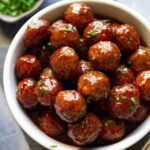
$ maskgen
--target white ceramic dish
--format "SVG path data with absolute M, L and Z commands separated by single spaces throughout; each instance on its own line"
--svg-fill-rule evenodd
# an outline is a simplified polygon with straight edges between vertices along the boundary
M 10 23 L 14 23 L 30 15 L 38 9 L 44 1 L 45 0 L 38 0 L 35 5 L 32 9 L 26 12 L 19 16 L 14 17 L 5 15 L 1 13 L 0 14 L 0 19 L 6 22 Z
M 45 19 L 50 21 L 54 21 L 63 16 L 64 11 L 67 5 L 74 2 L 85 2 L 89 4 L 94 10 L 96 14 L 102 15 L 114 18 L 120 21 L 133 24 L 138 30 L 142 38 L 150 48 L 150 25 L 144 18 L 134 11 L 123 5 L 116 2 L 103 0 L 98 0 L 100 1 L 94 0 L 65 0 L 67 1 L 62 1 L 54 4 L 44 9 L 31 18 L 19 31 L 12 42 L 8 51 L 5 62 L 3 78 L 5 94 L 7 99 L 7 101 L 12 113 L 19 124 L 24 130 L 27 134 L 40 144 L 47 148 L 53 145 L 57 145 L 56 150 L 81 150 L 81 148 L 73 146 L 68 145 L 57 141 L 51 138 L 46 135 L 33 123 L 20 106 L 16 99 L 16 94 L 15 96 L 16 88 L 16 82 L 15 73 L 14 69 L 17 58 L 23 54 L 25 48 L 22 41 L 23 35 L 26 28 L 29 23 L 35 18 L 40 18 Z M 150 130 L 150 114 L 149 117 L 135 130 L 123 139 L 117 143 L 105 146 L 92 148 L 92 150 L 121 150 L 126 148 L 132 145 L 138 141 L 147 134 Z M 86 150 L 90 150 L 90 148 L 86 148 Z

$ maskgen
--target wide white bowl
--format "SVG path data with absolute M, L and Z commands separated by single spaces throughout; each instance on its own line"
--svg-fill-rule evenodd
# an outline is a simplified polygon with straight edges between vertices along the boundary
M 40 18 L 48 20 L 51 22 L 58 19 L 62 17 L 67 5 L 74 2 L 85 2 L 93 8 L 95 13 L 99 15 L 106 16 L 119 20 L 119 21 L 133 24 L 137 29 L 145 43 L 150 47 L 150 25 L 144 18 L 134 11 L 127 7 L 123 5 L 116 2 L 103 0 L 65 0 L 67 1 L 62 1 L 49 6 L 41 11 L 35 15 L 28 21 L 27 21 L 19 31 L 13 40 L 8 51 L 5 62 L 4 69 L 3 80 L 5 93 L 7 101 L 12 113 L 19 124 L 27 134 L 40 144 L 47 148 L 50 148 L 50 146 L 57 145 L 56 150 L 81 150 L 81 148 L 73 146 L 68 145 L 57 141 L 49 137 L 45 134 L 32 122 L 28 116 L 20 106 L 16 98 L 16 88 L 15 65 L 16 61 L 24 52 L 25 48 L 23 44 L 23 35 L 26 28 L 29 23 L 35 18 Z M 150 130 L 150 114 L 149 117 L 137 128 L 131 133 L 119 142 L 105 146 L 91 148 L 91 150 L 119 150 L 124 149 L 132 145 L 138 141 L 146 135 Z M 86 148 L 86 150 L 90 150 L 90 148 Z

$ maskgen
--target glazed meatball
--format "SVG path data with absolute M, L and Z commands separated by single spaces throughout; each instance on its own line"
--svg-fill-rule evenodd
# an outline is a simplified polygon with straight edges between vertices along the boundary
M 89 71 L 93 71 L 94 70 L 90 62 L 84 61 L 85 60 L 80 60 L 78 67 L 78 74 L 81 75 Z
M 113 36 L 112 28 L 110 24 L 100 21 L 95 21 L 91 23 L 90 23 L 84 31 L 84 37 L 86 41 L 89 45 L 92 45 L 100 41 L 108 41 L 112 40 Z
M 129 117 L 129 121 L 134 122 L 140 122 L 144 120 L 148 115 L 149 111 L 149 104 L 145 103 L 141 103 L 143 104 L 140 104 L 139 108 L 138 108 L 136 113 L 130 118 Z
M 133 83 L 135 79 L 134 72 L 130 69 L 128 68 L 124 65 L 120 65 L 116 70 L 114 76 L 112 80 L 113 80 L 113 84 L 116 85 L 122 85 L 126 83 Z
M 52 77 L 56 76 L 55 75 L 54 69 L 53 71 L 51 68 L 45 68 L 41 74 L 40 75 L 40 79 L 43 80 L 41 79 L 46 79 Z
M 139 89 L 140 89 L 141 93 L 141 95 L 142 99 L 150 102 L 150 70 L 146 70 L 148 71 L 144 71 L 138 74 L 138 76 L 136 78 L 136 84 Z
M 133 70 L 138 73 L 139 72 L 143 71 L 148 70 L 150 69 L 150 48 L 146 47 L 140 46 L 136 51 L 131 54 L 128 60 L 128 63 Z
M 106 99 L 108 95 L 110 86 L 109 78 L 104 74 L 100 72 L 96 71 L 90 71 L 86 73 L 85 73 L 81 76 L 80 77 L 78 81 L 78 92 L 82 95 L 89 99 L 91 99 L 91 101 L 96 101 Z
M 114 117 L 118 119 L 126 120 L 133 116 L 137 111 L 138 107 L 139 109 L 140 94 L 139 90 L 132 84 L 122 84 L 124 85 L 113 87 L 113 88 L 110 93 L 110 97 L 109 95 L 107 106 L 108 106 L 108 110 L 112 115 Z
M 53 53 L 50 59 L 50 64 L 52 68 L 56 73 L 56 74 L 60 79 L 64 79 L 64 80 L 72 78 L 77 74 L 78 70 L 77 70 L 79 62 L 79 58 L 75 51 L 71 48 L 66 46 L 64 47 L 63 47 L 59 49 Z
M 50 136 L 57 136 L 61 134 L 65 131 L 65 123 L 58 117 L 54 111 L 48 110 L 50 111 L 46 111 L 41 114 L 39 118 L 39 125 L 41 129 L 42 131 L 43 129 L 43 132 Z
M 128 24 L 124 24 L 120 25 L 115 31 L 115 33 L 114 37 L 117 44 L 122 51 L 130 52 L 136 50 L 138 47 L 140 43 L 140 39 L 139 35 L 137 31 L 132 25 Z
M 18 100 L 24 108 L 31 108 L 37 105 L 38 103 L 36 96 L 34 92 L 35 89 L 37 85 L 35 80 L 31 78 L 26 78 L 24 79 L 18 83 L 18 86 L 16 92 L 16 96 Z
M 77 121 L 81 119 L 86 113 L 87 108 L 85 100 L 79 93 L 74 90 L 65 90 L 67 91 L 62 91 L 58 93 L 56 99 L 54 107 L 55 107 L 56 111 L 56 112 L 60 117 L 63 120 L 69 123 L 72 123 Z
M 115 43 L 108 41 L 101 41 L 97 43 L 90 47 L 89 51 L 88 52 L 88 56 L 90 61 L 94 67 L 95 68 L 98 70 L 107 71 L 115 71 L 118 66 L 119 66 L 121 54 L 120 55 L 120 51 L 118 47 Z
M 62 87 L 58 80 L 57 80 L 53 77 L 48 77 L 50 78 L 45 78 L 38 81 L 38 85 L 35 90 L 35 93 L 37 97 L 37 99 L 41 105 L 46 106 L 53 106 L 55 101 L 55 98 L 58 92 L 60 92 L 62 89 Z
M 16 65 L 16 74 L 19 79 L 22 79 L 28 77 L 38 78 L 39 75 L 41 71 L 41 66 L 39 61 L 36 57 L 35 55 L 25 55 L 21 57 L 17 60 Z
M 121 24 L 119 24 L 115 22 L 111 24 L 112 29 L 113 33 L 113 36 L 115 36 L 115 33 L 117 29 L 120 25 Z
M 50 26 L 49 22 L 48 22 L 44 20 L 35 20 L 30 23 L 32 24 L 29 24 L 25 32 L 24 37 L 24 42 L 25 46 L 30 47 L 38 47 L 38 46 L 43 44 L 46 41 L 48 41 L 50 34 Z
M 65 20 L 70 23 L 77 27 L 80 30 L 84 28 L 90 23 L 94 20 L 93 10 L 86 4 L 84 3 L 74 3 L 70 5 L 69 5 L 66 10 L 65 13 Z
M 58 28 L 63 24 L 65 23 L 65 21 L 60 19 L 61 20 L 58 20 L 52 23 L 52 24 L 50 28 L 51 32 Z
M 103 125 L 102 132 L 99 138 L 101 138 L 107 141 L 117 141 L 121 139 L 125 134 L 125 125 L 123 121 L 118 120 L 114 119 L 111 117 L 106 117 L 102 119 Z
M 54 49 L 57 49 L 63 46 L 69 46 L 73 48 L 76 48 L 76 46 L 79 42 L 79 34 L 76 28 L 76 27 L 71 24 L 67 23 L 62 23 L 59 25 L 60 26 L 51 31 L 51 34 L 50 38 L 51 44 Z
M 72 124 L 69 125 L 68 135 L 73 141 L 76 145 L 86 145 L 91 143 L 95 141 L 98 136 L 99 136 L 102 129 L 102 123 L 100 119 L 95 115 L 91 113 L 89 113 L 84 117 L 86 118 L 84 118 L 79 122 Z

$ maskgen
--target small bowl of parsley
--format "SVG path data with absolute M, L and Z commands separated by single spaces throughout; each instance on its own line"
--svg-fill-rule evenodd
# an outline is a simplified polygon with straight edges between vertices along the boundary
M 43 2 L 45 0 L 18 0 L 20 1 L 16 0 L 0 0 L 0 19 L 6 22 L 12 23 L 17 22 L 17 21 L 30 15 L 36 10 L 38 9 Z

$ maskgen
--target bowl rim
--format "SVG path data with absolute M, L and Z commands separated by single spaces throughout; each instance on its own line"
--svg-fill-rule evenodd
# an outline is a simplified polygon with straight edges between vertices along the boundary
M 3 74 L 3 80 L 4 90 L 7 102 L 12 113 L 15 119 L 25 132 L 37 142 L 46 148 L 50 148 L 51 145 L 57 145 L 56 150 L 83 150 L 83 148 L 77 147 L 62 143 L 49 137 L 42 132 L 29 118 L 24 112 L 23 110 L 18 103 L 15 103 L 11 101 L 12 97 L 10 94 L 12 92 L 10 86 L 8 86 L 10 83 L 10 75 L 9 73 L 11 69 L 11 62 L 13 54 L 18 43 L 18 40 L 24 31 L 24 30 L 29 23 L 35 18 L 37 18 L 41 17 L 49 11 L 59 8 L 61 6 L 63 6 L 76 2 L 94 3 L 105 4 L 110 5 L 114 7 L 118 7 L 122 9 L 124 11 L 137 18 L 140 22 L 144 23 L 145 27 L 150 31 L 150 25 L 148 21 L 135 11 L 128 7 L 124 5 L 114 1 L 99 0 L 101 1 L 93 0 L 68 0 L 66 1 L 60 1 L 49 6 L 40 11 L 32 17 L 23 25 L 14 38 L 10 46 L 5 59 Z M 146 135 L 150 130 L 148 124 L 150 124 L 150 114 L 149 116 L 141 125 L 137 127 L 137 129 L 132 132 L 132 136 L 131 133 L 127 136 L 121 140 L 116 143 L 109 145 L 97 147 L 94 148 L 94 150 L 119 150 L 127 148 L 134 144 Z M 38 132 L 39 136 L 36 136 Z

